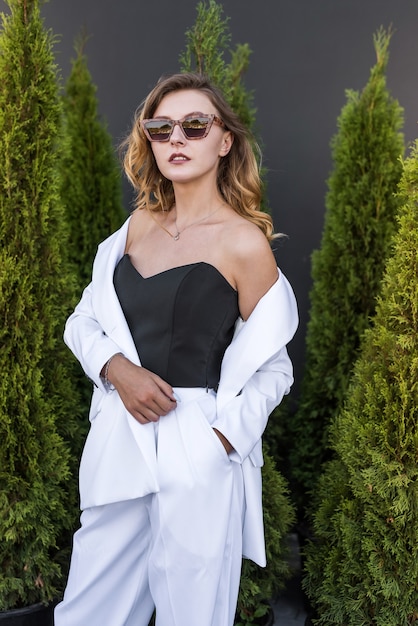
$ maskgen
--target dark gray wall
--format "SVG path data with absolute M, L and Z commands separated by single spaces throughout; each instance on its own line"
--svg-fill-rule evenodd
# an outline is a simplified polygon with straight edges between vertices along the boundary
M 276 229 L 289 235 L 288 241 L 278 251 L 278 262 L 294 286 L 301 312 L 301 327 L 290 349 L 299 380 L 303 369 L 304 337 L 309 305 L 310 273 L 310 254 L 319 245 L 323 222 L 326 181 L 331 168 L 329 142 L 336 129 L 336 120 L 345 101 L 345 88 L 362 89 L 375 59 L 372 37 L 380 25 L 394 28 L 388 72 L 389 89 L 405 108 L 405 136 L 409 142 L 418 137 L 418 78 L 416 69 L 418 58 L 418 1 L 411 0 L 223 0 L 225 15 L 229 16 L 233 43 L 248 43 L 253 51 L 245 85 L 254 91 L 260 132 L 264 146 L 264 162 L 268 169 L 268 196 L 273 211 Z M 57 57 L 64 78 L 68 75 L 75 37 L 83 27 L 91 36 L 86 48 L 90 69 L 98 90 L 101 111 L 117 144 L 129 127 L 134 110 L 161 74 L 178 70 L 178 58 L 185 45 L 185 32 L 195 21 L 197 0 L 51 0 L 42 8 L 46 23 L 61 38 L 56 47 Z M 0 0 L 0 8 L 4 10 L 4 1 Z M 131 200 L 127 191 L 126 204 Z

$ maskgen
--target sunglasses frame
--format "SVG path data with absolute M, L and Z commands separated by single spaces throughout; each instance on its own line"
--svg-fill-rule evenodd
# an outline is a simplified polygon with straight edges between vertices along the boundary
M 169 141 L 176 125 L 179 126 L 184 136 L 188 140 L 197 140 L 205 138 L 208 134 L 211 128 L 213 123 L 225 128 L 224 122 L 216 114 L 194 114 L 192 113 L 179 120 L 172 120 L 168 118 L 153 118 L 140 120 L 141 126 L 147 138 L 151 142 L 164 142 Z M 188 137 L 182 125 L 187 119 L 193 119 L 193 117 L 198 118 L 207 118 L 208 122 L 204 134 L 200 136 L 192 137 Z M 161 139 L 157 139 L 150 134 L 145 124 L 155 121 L 166 121 L 172 126 L 167 138 Z

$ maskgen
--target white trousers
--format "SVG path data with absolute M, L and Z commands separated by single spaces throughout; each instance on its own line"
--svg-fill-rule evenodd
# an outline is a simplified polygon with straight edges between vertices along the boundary
M 87 509 L 81 514 L 81 527 L 75 534 L 69 578 L 63 600 L 55 609 L 55 626 L 148 626 L 155 605 L 156 609 L 156 626 L 233 626 L 240 579 L 242 552 L 242 526 L 244 499 L 241 465 L 231 462 L 211 425 L 216 416 L 215 393 L 202 390 L 175 389 L 180 398 L 177 409 L 161 419 L 155 428 L 160 492 L 140 498 Z

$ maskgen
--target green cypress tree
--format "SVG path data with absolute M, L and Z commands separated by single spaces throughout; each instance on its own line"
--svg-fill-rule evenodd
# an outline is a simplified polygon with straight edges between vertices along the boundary
M 399 230 L 395 240 L 393 256 L 388 261 L 372 327 L 365 334 L 361 354 L 356 365 L 344 408 L 332 424 L 331 433 L 336 458 L 327 468 L 321 480 L 320 505 L 314 519 L 316 542 L 308 548 L 306 587 L 321 616 L 315 623 L 351 626 L 406 626 L 418 622 L 418 468 L 417 464 L 418 448 L 417 422 L 418 412 L 418 141 L 409 157 L 405 162 L 400 187 L 400 197 L 404 203 L 399 215 Z
M 311 307 L 306 339 L 306 362 L 298 409 L 289 427 L 292 444 L 290 455 L 291 474 L 295 485 L 295 499 L 303 512 L 319 477 L 322 463 L 328 458 L 328 426 L 340 407 L 348 385 L 353 365 L 358 354 L 360 338 L 374 312 L 376 296 L 395 227 L 395 218 L 399 203 L 395 193 L 401 172 L 400 156 L 403 152 L 403 140 L 400 131 L 402 123 L 402 110 L 397 101 L 390 96 L 386 84 L 386 71 L 391 33 L 380 29 L 374 37 L 377 61 L 362 92 L 347 91 L 347 101 L 338 120 L 338 132 L 332 143 L 334 169 L 328 181 L 325 222 L 320 249 L 314 252 L 312 259 L 312 274 Z
M 122 204 L 121 176 L 112 141 L 105 124 L 98 114 L 97 91 L 88 68 L 87 59 L 83 51 L 86 38 L 80 36 L 75 45 L 76 56 L 72 63 L 72 69 L 66 84 L 64 99 L 64 116 L 66 131 L 66 151 L 61 165 L 62 179 L 61 197 L 66 207 L 67 220 L 70 230 L 70 256 L 78 273 L 80 293 L 90 280 L 92 263 L 99 243 L 120 226 L 126 217 Z
M 64 205 L 70 233 L 70 242 L 68 248 L 69 258 L 74 267 L 77 279 L 77 291 L 78 297 L 90 281 L 93 260 L 99 243 L 120 226 L 126 217 L 122 204 L 122 194 L 120 170 L 110 135 L 104 122 L 99 116 L 98 109 L 97 91 L 88 68 L 87 59 L 84 50 L 88 38 L 81 34 L 75 42 L 76 57 L 72 60 L 72 68 L 66 83 L 63 98 L 64 120 L 64 153 L 60 163 L 61 185 L 61 198 Z M 87 418 L 92 390 L 90 381 L 85 377 L 78 363 L 73 360 L 73 379 L 77 384 L 81 397 L 80 406 L 83 418 L 80 422 L 81 433 L 74 451 L 74 458 L 78 460 L 89 425 Z
M 63 349 L 62 330 L 71 302 L 73 280 L 63 255 L 66 244 L 65 220 L 59 200 L 59 185 L 55 168 L 61 116 L 56 69 L 52 53 L 52 35 L 44 29 L 37 0 L 6 0 L 11 14 L 2 15 L 2 29 L 0 33 L 0 249 L 0 305 L 2 324 L 0 331 L 0 485 L 0 610 L 51 600 L 60 585 L 61 569 L 58 558 L 60 542 L 70 531 L 74 523 L 76 483 L 70 480 L 69 450 L 62 437 L 72 437 L 78 429 L 72 417 L 76 412 L 76 399 L 71 385 Z
M 243 560 L 243 566 L 237 612 L 237 626 L 248 626 L 258 622 L 269 610 L 268 601 L 282 588 L 290 574 L 290 569 L 288 564 L 287 535 L 295 520 L 294 508 L 290 500 L 286 481 L 276 468 L 273 460 L 265 447 L 264 451 L 265 463 L 263 470 L 263 495 L 267 561 L 267 566 L 264 570 L 251 561 Z M 243 80 L 243 76 L 249 65 L 250 49 L 248 44 L 240 44 L 232 51 L 230 46 L 231 36 L 228 26 L 229 18 L 224 16 L 222 6 L 212 0 L 207 3 L 199 2 L 197 6 L 197 17 L 194 26 L 186 32 L 187 47 L 180 57 L 181 70 L 202 73 L 221 89 L 230 105 L 250 131 L 254 132 L 256 112 L 253 102 L 253 93 L 246 90 Z M 229 62 L 224 61 L 227 53 L 230 57 Z M 254 140 L 254 149 L 257 155 L 257 144 Z M 265 198 L 262 205 L 266 205 Z

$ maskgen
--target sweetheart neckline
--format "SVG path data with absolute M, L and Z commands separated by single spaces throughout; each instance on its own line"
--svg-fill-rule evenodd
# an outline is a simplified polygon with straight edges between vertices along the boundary
M 143 280 L 151 280 L 172 271 L 184 268 L 189 268 L 195 266 L 204 265 L 209 267 L 216 271 L 216 272 L 230 288 L 236 295 L 237 291 L 220 271 L 215 266 L 210 263 L 203 261 L 199 261 L 169 268 L 156 273 L 146 277 L 143 276 L 139 271 L 133 264 L 128 253 L 125 253 L 122 258 L 127 256 L 129 263 L 134 270 L 140 277 Z

